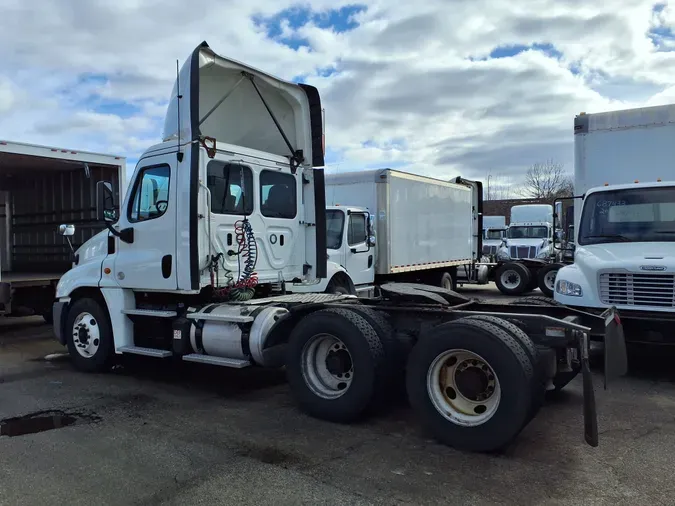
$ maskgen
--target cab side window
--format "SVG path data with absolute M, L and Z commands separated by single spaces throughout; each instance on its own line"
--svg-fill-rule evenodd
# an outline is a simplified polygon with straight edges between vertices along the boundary
M 166 212 L 169 204 L 169 194 L 171 170 L 168 165 L 160 165 L 162 166 L 149 167 L 141 170 L 135 184 L 133 197 L 130 201 L 130 207 L 128 211 L 128 217 L 130 222 L 140 222 L 158 218 Z
M 296 217 L 297 211 L 297 201 L 296 180 L 293 175 L 265 170 L 260 173 L 260 192 L 261 212 L 263 216 L 273 218 L 279 218 L 292 219 Z
M 253 211 L 253 178 L 251 169 L 243 165 L 232 163 L 225 163 L 218 161 L 210 161 L 207 167 L 207 185 L 211 194 L 211 212 L 215 214 L 227 214 L 250 215 Z
M 367 238 L 366 216 L 363 214 L 351 214 L 349 218 L 348 233 L 348 245 L 351 246 L 357 245 L 366 242 Z

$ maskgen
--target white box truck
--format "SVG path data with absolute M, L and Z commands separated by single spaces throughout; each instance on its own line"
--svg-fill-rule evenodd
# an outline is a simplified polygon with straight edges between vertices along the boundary
M 609 379 L 625 371 L 625 353 L 621 345 L 621 328 L 612 309 L 596 317 L 560 306 L 496 305 L 467 299 L 445 289 L 418 284 L 385 283 L 378 298 L 364 299 L 342 294 L 287 294 L 283 286 L 301 279 L 309 282 L 327 277 L 325 182 L 323 164 L 321 101 L 313 86 L 283 81 L 247 65 L 218 55 L 205 42 L 196 48 L 180 70 L 167 110 L 164 141 L 142 153 L 118 214 L 113 210 L 110 183 L 97 184 L 97 217 L 109 228 L 104 239 L 96 237 L 79 247 L 80 262 L 60 278 L 53 310 L 55 335 L 68 349 L 74 366 L 84 371 L 107 371 L 117 355 L 128 354 L 234 368 L 286 366 L 291 393 L 305 413 L 327 420 L 346 423 L 366 414 L 404 382 L 412 408 L 431 433 L 448 445 L 472 451 L 490 451 L 509 443 L 537 413 L 547 389 L 561 388 L 583 370 L 585 434 L 588 444 L 597 445 L 597 421 L 586 345 L 590 332 L 606 332 Z M 445 213 L 437 223 L 413 222 L 416 227 L 445 227 L 454 217 Z M 457 226 L 467 251 L 465 214 Z M 387 265 L 408 259 L 392 255 Z
M 287 289 L 294 292 L 320 292 L 357 294 L 361 296 L 373 296 L 375 286 L 388 282 L 419 282 L 455 290 L 458 266 L 472 263 L 479 246 L 478 228 L 479 222 L 474 204 L 477 183 L 472 182 L 454 183 L 388 169 L 375 169 L 326 175 L 327 222 L 328 273 L 318 284 L 288 284 Z
M 675 340 L 675 168 L 675 105 L 661 106 L 591 114 L 581 114 L 575 117 L 575 193 L 580 196 L 575 205 L 575 242 L 574 263 L 559 270 L 556 281 L 555 300 L 570 306 L 597 312 L 613 306 L 620 307 L 628 338 L 633 341 L 674 344 Z
M 126 163 L 124 157 L 6 141 L 0 141 L 0 314 L 7 316 L 43 315 L 47 321 L 51 321 L 52 305 L 60 276 L 86 256 L 92 255 L 93 251 L 82 251 L 80 255 L 73 255 L 71 247 L 78 248 L 106 227 L 96 218 L 96 184 L 100 181 L 112 181 L 118 194 L 125 186 Z M 77 233 L 67 239 L 58 234 L 58 226 L 65 222 L 77 225 Z

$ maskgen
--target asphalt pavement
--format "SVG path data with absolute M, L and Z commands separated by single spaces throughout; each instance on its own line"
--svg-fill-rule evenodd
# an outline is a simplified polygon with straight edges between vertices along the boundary
M 422 431 L 403 399 L 382 413 L 356 425 L 338 425 L 311 419 L 296 410 L 282 371 L 232 370 L 185 363 L 175 367 L 155 359 L 133 357 L 108 374 L 76 373 L 59 343 L 51 339 L 51 329 L 35 318 L 0 323 L 0 419 L 5 421 L 0 439 L 0 505 L 213 504 L 335 505 L 380 504 L 613 504 L 672 504 L 675 493 L 672 466 L 675 443 L 675 369 L 668 354 L 638 350 L 631 362 L 631 373 L 604 392 L 599 370 L 595 372 L 601 443 L 596 449 L 584 444 L 580 378 L 549 402 L 506 451 L 493 455 L 466 454 L 438 444 Z M 502 299 L 497 293 L 478 290 L 477 294 Z

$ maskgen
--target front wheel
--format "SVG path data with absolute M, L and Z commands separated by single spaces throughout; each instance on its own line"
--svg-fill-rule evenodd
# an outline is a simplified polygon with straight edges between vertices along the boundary
M 68 311 L 66 327 L 67 346 L 73 363 L 77 369 L 87 372 L 103 372 L 110 368 L 114 355 L 114 346 L 112 328 L 107 311 L 96 300 L 88 298 L 76 300 Z
M 519 295 L 527 291 L 531 281 L 531 276 L 529 270 L 521 264 L 516 262 L 508 262 L 498 268 L 495 274 L 495 282 L 501 293 L 508 295 Z
M 538 286 L 545 295 L 549 297 L 554 297 L 555 283 L 557 273 L 562 266 L 563 265 L 557 264 L 549 264 L 539 270 L 538 277 Z

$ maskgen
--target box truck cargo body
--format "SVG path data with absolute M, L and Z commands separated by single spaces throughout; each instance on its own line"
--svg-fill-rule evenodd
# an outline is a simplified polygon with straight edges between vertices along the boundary
M 592 114 L 580 114 L 575 119 L 575 193 L 583 198 L 575 204 L 575 243 L 574 263 L 560 270 L 557 277 L 555 299 L 568 305 L 596 311 L 615 306 L 622 311 L 628 339 L 651 343 L 675 343 L 675 199 L 675 177 L 673 165 L 675 154 L 675 105 L 662 106 Z
M 67 239 L 58 233 L 59 225 L 65 223 L 77 224 L 75 234 L 69 238 L 75 250 L 103 229 L 104 225 L 96 220 L 96 183 L 103 180 L 112 181 L 118 192 L 124 182 L 125 160 L 121 157 L 10 142 L 0 140 L 0 261 L 2 268 L 0 276 L 0 314 L 15 315 L 42 314 L 49 321 L 57 281 L 77 260 Z

